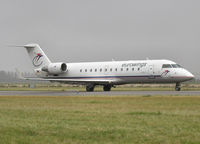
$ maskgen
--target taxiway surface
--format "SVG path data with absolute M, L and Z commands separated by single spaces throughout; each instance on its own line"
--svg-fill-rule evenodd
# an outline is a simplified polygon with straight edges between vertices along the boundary
M 119 91 L 101 92 L 89 92 L 71 91 L 0 91 L 0 96 L 93 96 L 97 95 L 114 96 L 122 96 L 120 95 L 129 96 L 140 96 L 157 95 L 163 95 L 180 96 L 200 96 L 200 91 L 178 91 L 180 92 L 174 91 Z

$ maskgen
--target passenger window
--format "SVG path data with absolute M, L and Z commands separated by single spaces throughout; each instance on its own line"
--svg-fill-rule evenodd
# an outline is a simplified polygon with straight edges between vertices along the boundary
M 134 71 L 134 68 L 132 68 L 132 71 Z
M 163 64 L 162 68 L 171 68 L 173 67 L 169 64 Z
M 87 69 L 85 69 L 85 72 L 87 72 Z
M 90 69 L 90 72 L 92 72 L 92 69 Z
M 125 70 L 128 71 L 130 69 L 128 68 Z
M 112 73 L 112 68 L 110 70 Z
M 80 69 L 80 72 L 82 72 L 82 69 Z
M 139 72 L 140 68 L 138 68 L 138 70 Z
M 121 71 L 123 71 L 123 68 L 121 68 Z
M 107 72 L 107 69 L 105 69 L 105 72 Z
M 115 68 L 115 71 L 117 71 L 117 68 Z
M 97 72 L 97 69 L 95 69 L 95 72 Z
M 102 69 L 100 69 L 100 72 L 102 72 Z

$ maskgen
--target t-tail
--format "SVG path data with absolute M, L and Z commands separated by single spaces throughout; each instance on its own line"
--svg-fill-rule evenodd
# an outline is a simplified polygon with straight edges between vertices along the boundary
M 35 74 L 40 77 L 42 77 L 50 75 L 58 75 L 63 73 L 66 72 L 67 68 L 67 65 L 64 63 L 52 63 L 43 51 L 38 44 L 28 44 L 23 46 L 26 49 L 31 60 L 32 64 L 34 68 Z
M 44 52 L 43 51 L 38 44 L 28 44 L 23 47 L 25 47 L 32 62 L 33 67 L 36 69 L 37 69 L 41 68 L 50 64 L 51 62 Z

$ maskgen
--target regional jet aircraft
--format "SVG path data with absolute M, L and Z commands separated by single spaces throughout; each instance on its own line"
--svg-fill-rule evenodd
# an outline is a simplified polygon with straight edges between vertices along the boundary
M 35 74 L 36 74 L 37 78 L 23 78 L 29 80 L 34 80 L 55 82 L 86 85 L 86 91 L 90 92 L 94 91 L 95 85 L 102 85 L 104 91 L 110 91 L 113 86 L 118 85 L 127 84 L 146 83 L 174 83 L 176 84 L 175 88 L 176 92 L 181 90 L 181 83 L 187 81 L 191 80 L 195 77 L 191 73 L 182 67 L 178 64 L 172 61 L 168 60 L 139 60 L 121 61 L 99 62 L 72 63 L 67 63 L 63 62 L 53 63 L 48 58 L 38 44 L 30 44 L 23 46 L 27 51 L 29 55 L 33 65 Z

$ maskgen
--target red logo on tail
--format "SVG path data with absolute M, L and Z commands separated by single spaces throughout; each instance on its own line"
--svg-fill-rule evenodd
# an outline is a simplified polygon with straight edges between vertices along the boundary
M 32 61 L 34 66 L 36 67 L 40 67 L 38 66 L 42 65 L 43 61 L 40 59 L 44 56 L 40 53 L 36 53 L 36 55 L 33 59 L 33 61 Z

